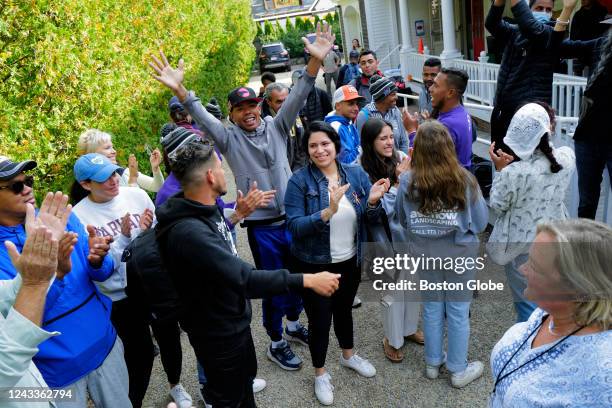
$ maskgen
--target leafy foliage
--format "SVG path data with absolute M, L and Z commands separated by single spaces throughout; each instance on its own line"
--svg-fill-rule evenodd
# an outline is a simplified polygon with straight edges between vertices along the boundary
M 246 0 L 178 0 L 170 3 L 160 0 L 87 0 L 73 1 L 51 0 L 0 0 L 0 119 L 3 125 L 0 129 L 0 153 L 15 159 L 35 159 L 39 165 L 37 171 L 38 195 L 52 188 L 67 191 L 72 179 L 72 167 L 76 158 L 76 142 L 80 133 L 87 128 L 98 128 L 113 134 L 120 164 L 127 164 L 127 155 L 135 153 L 144 172 L 151 172 L 144 146 L 158 144 L 158 129 L 168 120 L 167 103 L 170 94 L 151 77 L 146 63 L 149 55 L 162 47 L 173 65 L 182 57 L 186 63 L 186 84 L 204 98 L 215 96 L 222 101 L 230 89 L 247 81 L 254 55 L 252 43 L 256 30 L 251 18 L 250 2 Z
M 265 22 L 262 30 L 261 25 L 257 24 L 257 37 L 262 44 L 278 41 L 282 42 L 289 50 L 290 58 L 298 58 L 303 56 L 303 47 L 302 37 L 314 32 L 316 28 L 316 23 L 326 21 L 331 24 L 336 37 L 336 44 L 342 44 L 341 32 L 338 14 L 334 12 L 326 15 L 322 20 L 317 14 L 312 20 L 308 18 L 296 17 L 293 24 L 290 19 L 286 20 L 284 30 L 278 21 L 274 25 L 268 21 Z

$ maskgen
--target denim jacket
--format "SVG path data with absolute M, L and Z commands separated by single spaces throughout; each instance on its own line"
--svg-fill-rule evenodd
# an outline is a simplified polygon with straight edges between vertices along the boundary
M 322 221 L 321 212 L 329 206 L 328 182 L 324 174 L 312 163 L 294 173 L 289 181 L 285 197 L 285 209 L 287 217 L 288 227 L 292 235 L 291 250 L 292 255 L 304 262 L 315 264 L 326 264 L 332 262 L 330 247 L 330 223 Z M 356 238 L 357 248 L 357 258 L 359 263 L 361 255 L 361 243 L 367 241 L 366 224 L 366 217 L 377 218 L 382 210 L 380 206 L 369 214 L 367 210 L 367 202 L 371 185 L 369 178 L 360 165 L 354 165 L 342 164 L 336 160 L 342 185 L 350 182 L 350 186 L 345 195 L 356 211 L 358 225 Z

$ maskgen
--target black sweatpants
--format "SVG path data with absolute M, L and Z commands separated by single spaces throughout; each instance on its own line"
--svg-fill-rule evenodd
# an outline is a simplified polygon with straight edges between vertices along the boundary
M 321 296 L 310 290 L 303 290 L 304 307 L 308 317 L 309 341 L 309 347 L 314 368 L 324 368 L 329 340 L 329 333 L 333 317 L 334 330 L 341 349 L 353 349 L 353 333 L 352 304 L 360 282 L 360 270 L 356 262 L 356 256 L 344 262 L 325 264 L 311 264 L 303 262 L 292 256 L 291 263 L 291 273 L 314 273 L 325 271 L 341 274 L 339 289 L 330 297 Z
M 180 382 L 182 367 L 182 349 L 180 339 L 180 335 L 181 331 L 177 320 L 172 320 L 162 321 L 154 320 L 151 324 L 153 332 L 160 350 L 160 354 L 162 365 L 166 374 L 169 384 L 177 384 Z
M 256 408 L 252 385 L 257 371 L 257 361 L 250 327 L 240 333 L 232 336 L 213 339 L 201 337 L 188 332 L 189 338 L 199 363 L 203 366 L 207 378 L 207 382 L 204 387 L 205 401 L 214 408 Z
M 113 302 L 112 307 L 111 320 L 117 332 L 123 343 L 124 349 L 124 356 L 128 372 L 129 380 L 129 398 L 134 408 L 138 408 L 142 406 L 142 401 L 145 395 L 149 383 L 154 357 L 153 344 L 150 332 L 146 311 L 133 301 L 131 303 L 128 297 L 123 299 Z

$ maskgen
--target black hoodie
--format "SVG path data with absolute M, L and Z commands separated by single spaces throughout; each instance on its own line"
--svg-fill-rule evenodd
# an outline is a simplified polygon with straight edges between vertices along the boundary
M 291 274 L 286 270 L 257 270 L 251 265 L 238 257 L 229 231 L 217 206 L 205 206 L 198 202 L 184 198 L 181 192 L 166 201 L 156 212 L 159 228 L 181 219 L 169 232 L 161 245 L 166 266 L 185 308 L 184 318 L 181 322 L 187 332 L 198 337 L 215 338 L 230 336 L 240 333 L 249 327 L 251 319 L 251 307 L 249 299 L 267 297 L 301 290 L 303 286 L 303 278 L 301 274 Z

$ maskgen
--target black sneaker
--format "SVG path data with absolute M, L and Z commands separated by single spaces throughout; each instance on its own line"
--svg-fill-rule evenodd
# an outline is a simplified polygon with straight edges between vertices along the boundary
M 269 346 L 267 350 L 267 356 L 270 360 L 274 362 L 282 368 L 291 371 L 300 369 L 302 364 L 302 360 L 294 354 L 287 342 L 283 346 L 276 348 L 272 348 L 272 345 Z
M 296 331 L 290 331 L 287 327 L 283 336 L 286 340 L 296 342 L 306 346 L 308 346 L 309 338 L 309 333 L 307 328 L 301 325 Z

